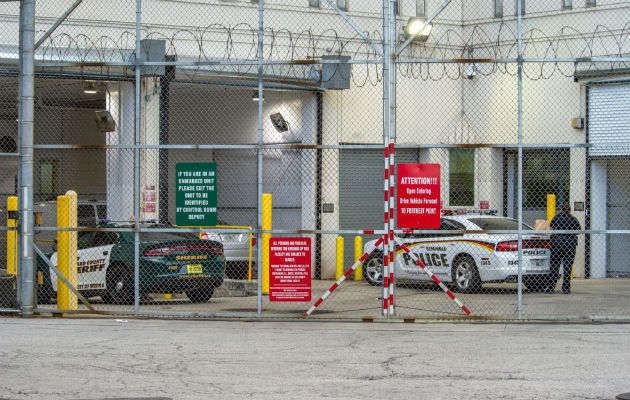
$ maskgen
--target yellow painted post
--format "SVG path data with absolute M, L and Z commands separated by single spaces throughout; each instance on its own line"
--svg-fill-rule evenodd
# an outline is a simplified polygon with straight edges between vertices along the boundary
M 336 280 L 339 280 L 344 274 L 344 240 L 342 236 L 338 236 L 336 240 Z
M 57 255 L 58 269 L 62 275 L 66 278 L 73 287 L 78 288 L 77 261 L 77 232 L 63 231 L 58 231 L 57 236 L 57 241 L 58 251 Z M 61 228 L 72 228 L 77 226 L 77 194 L 73 191 L 69 191 L 63 196 L 58 196 L 57 209 L 57 225 Z M 78 308 L 78 301 L 76 295 L 69 290 L 62 280 L 57 278 L 57 303 L 58 309 L 67 309 L 74 310 Z
M 262 293 L 269 293 L 269 286 L 270 282 L 269 275 L 270 265 L 269 254 L 269 246 L 271 234 L 267 233 L 263 233 L 262 238 L 262 264 L 261 273 L 262 279 L 261 283 L 262 289 Z M 262 230 L 272 230 L 272 194 L 263 194 L 262 203 Z
M 556 211 L 556 196 L 553 194 L 547 194 L 547 221 L 551 222 L 551 220 L 555 217 Z
M 248 278 L 248 282 L 251 282 L 252 280 L 252 252 L 253 240 L 252 242 L 253 236 L 251 232 L 249 235 L 249 259 L 248 272 L 247 276 Z
M 363 249 L 362 238 L 361 236 L 356 236 L 354 243 L 354 261 L 355 263 L 359 261 L 363 253 Z M 354 272 L 354 280 L 357 281 L 362 280 L 362 262 L 357 267 Z
M 12 231 L 7 231 L 7 273 L 10 274 L 17 275 L 17 229 Z M 10 196 L 7 200 L 7 224 L 8 228 L 13 228 L 17 227 L 17 220 L 9 217 L 12 211 L 13 212 L 17 213 L 18 209 L 18 198 L 15 196 Z

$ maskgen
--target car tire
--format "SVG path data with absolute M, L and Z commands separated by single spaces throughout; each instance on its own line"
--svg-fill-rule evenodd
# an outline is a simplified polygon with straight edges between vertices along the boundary
M 129 271 L 126 266 L 119 264 L 114 264 L 107 269 L 106 276 L 106 291 L 103 297 L 103 301 L 113 304 L 123 304 L 128 305 L 134 303 L 134 284 Z
M 383 261 L 383 255 L 379 253 L 376 253 L 367 258 L 363 263 L 362 270 L 363 277 L 370 285 L 375 286 L 383 286 L 383 278 L 384 274 Z
M 522 281 L 523 283 L 530 292 L 541 292 L 545 290 L 548 285 L 549 281 L 549 275 L 538 275 L 536 276 L 523 276 Z
M 468 255 L 464 255 L 458 257 L 454 262 L 452 266 L 452 277 L 455 290 L 464 293 L 469 293 L 478 292 L 481 288 L 481 280 L 475 263 L 472 257 Z
M 192 303 L 204 303 L 210 300 L 213 295 L 214 288 L 202 288 L 198 289 L 186 291 L 187 296 Z

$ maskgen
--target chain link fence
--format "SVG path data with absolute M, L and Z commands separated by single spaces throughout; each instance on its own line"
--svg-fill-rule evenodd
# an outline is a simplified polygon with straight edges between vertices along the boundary
M 468 317 L 518 319 L 627 318 L 630 301 L 630 175 L 630 1 L 361 1 L 125 1 L 110 3 L 38 0 L 35 8 L 34 99 L 32 182 L 24 178 L 25 152 L 19 132 L 26 120 L 20 118 L 20 4 L 0 1 L 1 26 L 0 93 L 2 220 L 0 311 L 24 311 L 28 251 L 35 246 L 33 273 L 37 311 L 192 316 L 345 318 L 464 319 Z M 28 217 L 23 188 L 32 189 L 34 246 L 22 247 Z M 77 216 L 57 200 L 73 202 L 75 191 Z M 430 178 L 429 186 L 410 178 Z

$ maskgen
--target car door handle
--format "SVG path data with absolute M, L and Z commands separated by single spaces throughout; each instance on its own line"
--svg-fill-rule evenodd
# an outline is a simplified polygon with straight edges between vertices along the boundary
M 108 255 L 108 251 L 106 249 L 104 252 L 103 250 L 103 255 Z

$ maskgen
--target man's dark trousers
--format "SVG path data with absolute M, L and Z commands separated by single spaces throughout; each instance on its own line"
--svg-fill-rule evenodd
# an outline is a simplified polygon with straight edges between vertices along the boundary
M 555 244 L 551 252 L 551 269 L 549 287 L 552 291 L 555 287 L 558 279 L 560 266 L 562 263 L 563 269 L 563 276 L 562 291 L 570 291 L 570 283 L 572 267 L 574 260 L 576 249 L 576 247 L 572 245 L 559 245 Z

